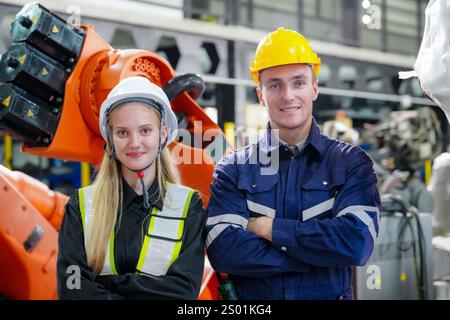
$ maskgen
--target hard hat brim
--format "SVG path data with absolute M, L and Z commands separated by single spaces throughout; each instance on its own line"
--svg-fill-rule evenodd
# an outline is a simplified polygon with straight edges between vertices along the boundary
M 100 115 L 100 129 L 103 139 L 107 141 L 106 123 L 108 114 L 114 109 L 119 106 L 125 103 L 130 102 L 139 102 L 144 103 L 153 108 L 156 109 L 152 104 L 144 102 L 146 99 L 157 102 L 164 111 L 165 115 L 164 120 L 168 130 L 167 140 L 165 144 L 166 146 L 176 139 L 178 132 L 178 122 L 174 112 L 171 108 L 169 101 L 165 101 L 159 97 L 153 94 L 140 93 L 138 96 L 136 93 L 122 93 L 124 94 L 119 94 L 105 100 L 102 104 L 99 115 Z M 112 106 L 114 108 L 111 110 Z

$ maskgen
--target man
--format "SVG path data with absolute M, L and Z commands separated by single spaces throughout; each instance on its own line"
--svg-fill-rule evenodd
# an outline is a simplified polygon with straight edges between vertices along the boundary
M 215 271 L 227 273 L 233 282 L 240 299 L 352 299 L 352 266 L 366 264 L 373 250 L 378 233 L 381 206 L 371 159 L 363 150 L 322 135 L 312 115 L 312 106 L 318 95 L 317 77 L 321 62 L 304 37 L 295 31 L 279 28 L 260 41 L 250 71 L 257 85 L 257 92 L 261 105 L 268 109 L 269 119 L 267 134 L 256 143 L 227 155 L 216 167 L 208 207 L 207 234 L 207 248 L 210 261 Z M 271 159 L 270 167 L 273 172 L 268 169 L 266 159 Z

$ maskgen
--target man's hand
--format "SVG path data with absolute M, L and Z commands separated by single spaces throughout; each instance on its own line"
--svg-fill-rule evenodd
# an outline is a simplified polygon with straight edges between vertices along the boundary
M 269 241 L 272 241 L 272 230 L 273 218 L 267 217 L 259 217 L 257 218 L 250 218 L 247 225 L 247 230 Z

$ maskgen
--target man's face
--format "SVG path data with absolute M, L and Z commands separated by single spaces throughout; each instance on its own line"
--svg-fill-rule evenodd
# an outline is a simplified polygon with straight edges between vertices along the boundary
M 263 70 L 260 74 L 260 86 L 256 89 L 261 105 L 267 106 L 268 114 L 270 119 L 271 127 L 280 131 L 300 129 L 309 124 L 312 117 L 312 106 L 318 95 L 318 86 L 317 81 L 313 80 L 313 76 L 311 68 L 305 64 L 292 64 L 288 65 L 278 66 Z

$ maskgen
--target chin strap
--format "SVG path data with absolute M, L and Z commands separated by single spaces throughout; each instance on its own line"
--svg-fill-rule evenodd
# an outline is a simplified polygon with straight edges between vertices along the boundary
M 144 171 L 151 166 L 154 162 L 156 158 L 150 163 L 150 164 L 143 168 L 138 170 L 134 170 L 127 167 L 130 170 L 136 172 L 141 184 L 143 192 L 143 205 L 145 209 L 149 209 L 150 208 L 150 204 L 148 191 L 145 185 L 144 178 Z
M 150 208 L 149 197 L 148 192 L 145 186 L 144 177 L 144 173 L 142 170 L 138 170 L 140 171 L 137 171 L 137 175 L 140 180 L 143 191 L 143 205 L 145 209 L 149 209 Z

